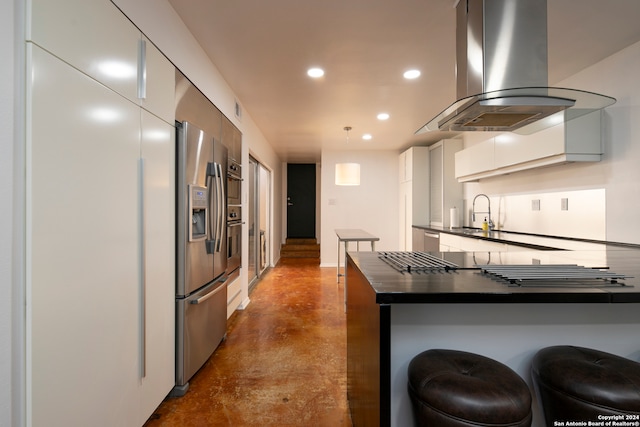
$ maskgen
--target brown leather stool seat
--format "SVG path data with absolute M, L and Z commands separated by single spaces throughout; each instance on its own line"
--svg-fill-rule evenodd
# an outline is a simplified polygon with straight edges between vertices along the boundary
M 532 376 L 537 394 L 544 411 L 547 425 L 554 425 L 554 421 L 602 421 L 602 416 L 611 415 L 640 414 L 640 363 L 602 351 L 574 346 L 552 346 L 540 350 L 534 357 L 532 364 Z
M 414 357 L 408 367 L 408 387 L 417 426 L 449 427 L 476 426 L 530 426 L 532 418 L 531 405 L 531 394 L 527 385 L 521 377 L 507 366 L 495 360 L 479 355 L 462 351 L 433 349 L 423 352 Z

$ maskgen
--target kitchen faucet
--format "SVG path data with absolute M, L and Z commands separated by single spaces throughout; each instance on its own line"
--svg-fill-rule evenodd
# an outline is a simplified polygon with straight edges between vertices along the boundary
M 472 222 L 475 222 L 475 214 L 478 213 L 484 213 L 488 214 L 488 222 L 489 230 L 493 230 L 494 228 L 494 224 L 491 217 L 490 198 L 485 194 L 480 194 L 476 195 L 473 200 L 472 209 Z M 488 207 L 488 211 L 484 212 L 477 212 L 475 211 L 475 207 L 476 199 L 481 196 L 485 197 L 487 199 Z

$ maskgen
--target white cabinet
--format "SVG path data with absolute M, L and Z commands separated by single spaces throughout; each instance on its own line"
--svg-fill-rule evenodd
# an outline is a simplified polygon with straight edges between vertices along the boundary
M 144 48 L 144 52 L 142 64 L 146 76 L 145 83 L 144 97 L 140 98 L 139 102 L 142 107 L 172 125 L 175 123 L 175 67 L 144 35 L 140 35 Z
M 126 425 L 128 420 L 137 419 L 136 379 L 140 376 L 140 288 L 138 278 L 139 261 L 137 208 L 140 108 L 78 72 L 34 45 L 31 66 L 33 78 L 29 119 L 27 178 L 29 183 L 27 207 L 28 217 L 28 279 L 27 357 L 29 413 L 32 425 L 94 425 L 97 421 L 113 425 Z M 64 109 L 56 104 L 64 99 Z
M 480 239 L 454 235 L 446 233 L 440 233 L 441 252 L 452 251 L 475 252 L 504 252 L 508 250 L 508 245 L 503 243 Z
M 495 142 L 492 137 L 491 139 L 484 141 L 465 149 L 458 151 L 455 155 L 455 175 L 457 179 L 495 169 Z
M 529 252 L 537 252 L 536 250 L 523 246 L 482 239 L 471 237 L 466 237 L 462 235 L 457 235 L 446 233 L 440 233 L 440 251 L 445 252 L 451 251 L 474 252 L 520 252 L 524 251 Z
M 410 181 L 412 180 L 413 171 L 414 152 L 418 153 L 419 150 L 423 150 L 425 147 L 412 147 L 403 152 L 399 156 L 399 179 L 400 183 Z M 421 161 L 418 159 L 419 155 L 416 156 L 416 161 Z
M 596 111 L 530 135 L 521 135 L 514 133 L 505 133 L 467 148 L 456 154 L 455 159 L 456 176 L 459 181 L 464 182 L 540 167 L 572 162 L 599 161 L 603 152 L 602 145 L 601 129 L 602 111 Z
M 424 225 L 428 223 L 429 203 L 428 195 L 429 181 L 429 147 L 413 147 L 400 154 L 399 158 L 400 178 L 399 190 L 400 228 L 399 232 L 400 238 L 399 244 L 400 250 L 412 250 L 412 225 Z
M 456 207 L 459 212 L 462 208 L 463 193 L 462 184 L 457 181 L 455 177 L 454 160 L 454 155 L 462 149 L 463 140 L 450 139 L 443 140 L 429 147 L 429 188 L 430 224 L 435 226 L 450 227 L 450 221 L 449 213 L 451 208 Z
M 173 98 L 176 84 L 166 85 L 175 80 L 174 67 L 166 58 L 111 2 L 103 0 L 31 0 L 31 18 L 27 38 L 64 61 L 135 103 L 139 105 L 173 125 L 175 107 Z
M 141 148 L 140 157 L 143 210 L 140 214 L 144 228 L 140 237 L 144 239 L 143 264 L 145 268 L 144 299 L 140 305 L 144 319 L 145 334 L 143 338 L 144 375 L 139 384 L 140 392 L 139 423 L 143 424 L 162 401 L 175 383 L 175 205 L 175 128 L 144 110 L 141 110 Z
M 127 82 L 94 76 L 96 57 L 129 58 L 122 63 L 137 66 L 138 30 L 108 1 L 43 1 L 35 0 L 31 28 L 35 43 L 27 43 L 27 96 L 26 165 L 27 233 L 26 237 L 27 327 L 26 393 L 28 425 L 56 426 L 83 425 L 103 426 L 143 424 L 174 385 L 175 273 L 174 247 L 175 211 L 173 99 L 174 67 L 154 49 L 146 49 L 153 59 L 147 63 L 148 83 L 146 101 L 132 97 Z M 97 40 L 95 35 L 103 24 L 108 30 L 107 40 Z M 79 28 L 87 32 L 86 37 L 76 37 Z M 112 41 L 126 39 L 126 43 L 112 45 Z M 133 50 L 128 49 L 134 36 Z
M 31 9 L 30 25 L 27 25 L 27 38 L 59 58 L 124 96 L 133 102 L 137 102 L 138 57 L 140 33 L 111 2 L 104 0 L 30 0 Z
M 222 116 L 222 123 L 221 140 L 224 145 L 228 148 L 228 152 L 229 158 L 234 160 L 239 163 L 240 163 L 242 159 L 241 156 L 242 134 L 233 124 L 226 116 Z

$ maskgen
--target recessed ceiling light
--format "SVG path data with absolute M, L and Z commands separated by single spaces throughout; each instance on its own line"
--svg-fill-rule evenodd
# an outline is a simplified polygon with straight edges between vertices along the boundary
M 313 78 L 318 78 L 323 76 L 324 74 L 324 70 L 316 67 L 317 68 L 310 68 L 307 72 L 308 76 L 312 77 Z
M 414 79 L 418 78 L 421 74 L 421 72 L 420 71 L 416 69 L 412 69 L 412 70 L 405 71 L 403 75 L 405 79 Z
M 363 140 L 370 140 L 372 139 L 372 135 L 370 134 L 364 134 L 362 137 Z
M 377 115 L 377 119 L 380 120 L 386 120 L 390 117 L 388 113 L 380 113 Z

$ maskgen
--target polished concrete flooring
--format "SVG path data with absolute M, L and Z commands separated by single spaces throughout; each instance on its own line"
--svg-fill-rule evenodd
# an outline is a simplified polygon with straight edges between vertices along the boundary
M 227 337 L 204 366 L 190 381 L 190 388 L 185 396 L 178 398 L 167 398 L 157 409 L 144 427 L 169 426 L 303 426 L 351 427 L 346 394 L 346 321 L 343 302 L 343 283 L 336 284 L 336 268 L 320 268 L 318 259 L 282 259 L 278 265 L 267 272 L 250 295 L 251 302 L 245 310 L 235 312 L 228 322 Z

